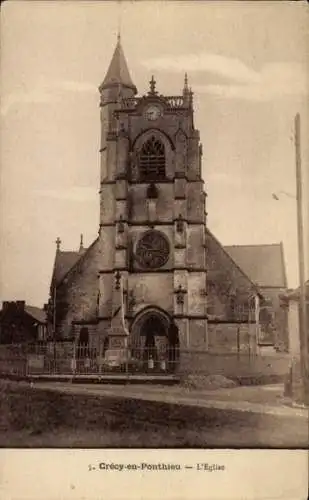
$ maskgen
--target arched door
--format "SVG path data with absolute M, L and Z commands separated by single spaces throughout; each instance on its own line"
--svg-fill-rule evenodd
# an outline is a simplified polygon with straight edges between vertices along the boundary
M 144 345 L 143 358 L 148 361 L 152 359 L 155 365 L 161 360 L 165 359 L 166 355 L 167 341 L 167 337 L 166 326 L 160 316 L 155 314 L 152 314 L 147 317 L 143 323 L 140 334 L 142 336 L 144 336 Z
M 170 337 L 169 332 L 171 323 L 171 319 L 167 313 L 156 308 L 150 308 L 138 314 L 133 323 L 131 329 L 131 351 L 132 357 L 142 361 L 144 369 L 162 372 L 167 372 L 170 365 L 169 360 L 171 356 L 170 349 Z

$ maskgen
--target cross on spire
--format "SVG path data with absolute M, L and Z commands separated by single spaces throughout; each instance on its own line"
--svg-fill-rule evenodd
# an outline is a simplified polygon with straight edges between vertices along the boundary
M 153 75 L 152 76 L 152 77 L 149 83 L 150 85 L 150 89 L 149 94 L 153 95 L 157 94 L 156 87 L 156 82 Z
M 60 246 L 62 242 L 60 238 L 61 237 L 57 237 L 56 242 L 55 240 L 56 246 L 57 251 L 61 250 L 60 249 Z

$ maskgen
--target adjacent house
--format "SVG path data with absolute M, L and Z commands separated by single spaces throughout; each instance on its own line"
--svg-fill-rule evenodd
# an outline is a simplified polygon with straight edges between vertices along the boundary
M 25 301 L 19 301 L 4 301 L 0 315 L 0 344 L 17 344 L 27 342 L 39 342 L 47 340 L 47 323 L 46 314 L 44 310 L 34 306 L 26 305 Z

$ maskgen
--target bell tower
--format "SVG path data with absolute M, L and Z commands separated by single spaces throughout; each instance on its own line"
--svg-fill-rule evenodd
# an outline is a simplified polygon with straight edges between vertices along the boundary
M 206 221 L 204 184 L 201 175 L 202 148 L 199 139 L 199 133 L 194 126 L 193 95 L 186 75 L 181 95 L 167 96 L 158 93 L 155 78 L 151 77 L 148 94 L 136 98 L 137 90 L 131 79 L 119 37 L 106 77 L 100 87 L 101 131 L 100 232 L 100 254 L 99 273 L 100 289 L 98 309 L 99 332 L 107 332 L 122 303 L 131 344 L 144 345 L 148 329 L 154 327 L 154 337 L 167 335 L 169 325 L 176 324 L 178 328 L 180 347 L 206 348 L 207 343 L 206 286 L 206 264 L 205 233 Z M 119 275 L 122 286 L 119 293 Z
M 120 279 L 119 270 L 126 274 L 126 263 L 127 217 L 125 216 L 127 208 L 128 181 L 125 174 L 128 152 L 128 138 L 120 128 L 116 112 L 121 106 L 122 100 L 133 98 L 137 92 L 136 88 L 131 79 L 121 43 L 120 35 L 118 35 L 117 44 L 105 77 L 99 88 L 100 96 L 101 137 L 100 146 L 100 219 L 99 239 L 100 247 L 98 316 L 99 324 L 99 337 L 105 336 L 111 325 L 111 320 L 115 312 L 120 305 Z M 117 270 L 118 279 L 113 278 Z

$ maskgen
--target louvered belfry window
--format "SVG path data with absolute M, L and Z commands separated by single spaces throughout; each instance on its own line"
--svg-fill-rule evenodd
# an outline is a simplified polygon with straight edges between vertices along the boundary
M 139 162 L 140 174 L 141 180 L 152 181 L 160 180 L 165 178 L 165 150 L 164 146 L 161 141 L 152 136 L 150 139 L 145 142 L 142 148 L 140 153 Z

